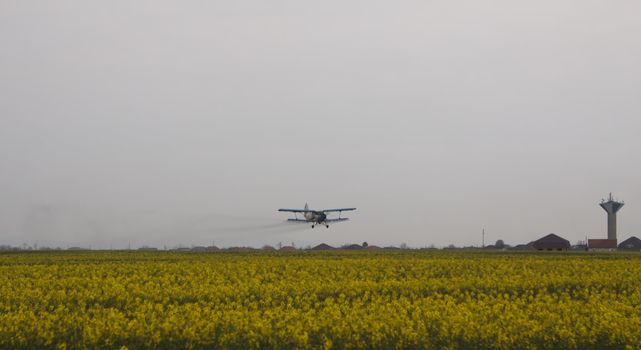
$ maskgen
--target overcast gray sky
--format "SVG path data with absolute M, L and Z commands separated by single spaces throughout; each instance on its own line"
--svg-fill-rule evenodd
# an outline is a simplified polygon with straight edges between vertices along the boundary
M 0 244 L 81 245 L 98 247 L 197 245 L 201 244 L 234 245 L 348 243 L 431 245 L 480 245 L 482 227 L 490 243 L 500 238 L 511 244 L 525 243 L 553 231 L 570 240 L 606 237 L 606 216 L 597 203 L 611 191 L 627 202 L 619 215 L 619 239 L 641 234 L 641 4 L 637 1 L 547 0 L 431 1 L 51 1 L 3 0 L 0 4 Z M 302 207 L 307 201 L 313 208 L 355 206 L 352 221 L 324 229 L 281 225 L 286 216 L 275 211 L 280 207 Z

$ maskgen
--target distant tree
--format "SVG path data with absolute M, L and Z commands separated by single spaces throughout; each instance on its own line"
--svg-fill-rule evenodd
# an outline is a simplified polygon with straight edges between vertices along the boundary
M 500 239 L 496 241 L 495 246 L 498 249 L 502 249 L 506 247 L 506 246 L 503 240 L 501 239 Z
M 401 243 L 400 248 L 403 249 L 408 249 L 408 245 L 405 243 Z
M 367 248 L 368 247 L 368 243 L 367 242 L 363 242 L 362 244 L 363 248 Z

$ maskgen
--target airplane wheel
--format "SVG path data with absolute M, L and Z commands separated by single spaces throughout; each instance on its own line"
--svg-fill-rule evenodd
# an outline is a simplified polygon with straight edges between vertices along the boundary
M 314 228 L 316 226 L 312 225 L 311 228 Z
M 326 225 L 326 228 L 329 228 L 329 225 Z

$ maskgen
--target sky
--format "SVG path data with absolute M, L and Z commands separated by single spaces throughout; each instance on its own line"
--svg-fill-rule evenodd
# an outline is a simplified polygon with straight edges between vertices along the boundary
M 509 244 L 526 243 L 553 232 L 573 242 L 587 238 L 606 238 L 606 214 L 597 204 L 611 192 L 627 203 L 619 213 L 619 240 L 641 234 L 641 25 L 639 1 L 550 0 L 320 1 L 281 0 L 267 1 L 57 1 L 3 0 L 0 6 L 0 244 L 104 248 L 193 246 L 198 245 L 297 245 L 360 243 L 413 246 L 480 245 L 484 228 L 486 244 L 502 239 Z M 319 228 L 285 223 L 287 216 L 276 209 L 307 204 L 312 208 L 357 207 L 349 222 Z

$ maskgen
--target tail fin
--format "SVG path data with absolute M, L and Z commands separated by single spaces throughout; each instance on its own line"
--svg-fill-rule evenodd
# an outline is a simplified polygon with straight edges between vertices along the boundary
M 304 210 L 307 211 L 308 209 L 308 205 L 306 202 L 305 205 Z

